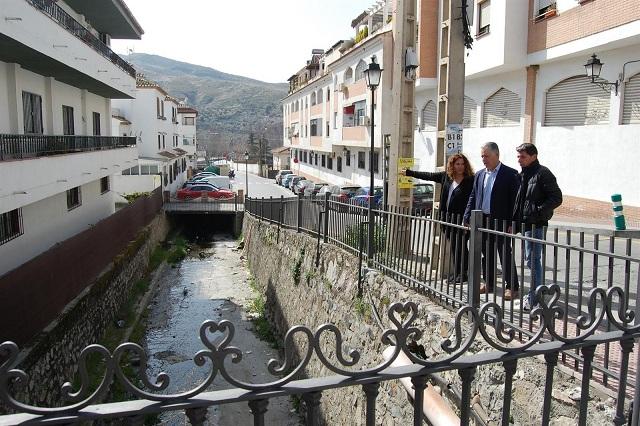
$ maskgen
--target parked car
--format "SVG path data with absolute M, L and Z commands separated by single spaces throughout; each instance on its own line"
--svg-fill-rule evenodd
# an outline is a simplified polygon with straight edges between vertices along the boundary
M 231 190 L 231 185 L 230 178 L 227 176 L 222 176 L 212 175 L 210 176 L 205 176 L 202 181 L 213 185 L 217 187 Z
M 313 186 L 315 182 L 305 179 L 301 179 L 303 180 L 300 180 L 295 184 L 293 188 L 293 192 L 296 194 L 300 194 L 301 192 L 304 196 L 304 191 L 305 187 L 309 185 Z
M 300 181 L 302 180 L 306 180 L 306 178 L 301 176 L 294 176 L 289 182 L 288 187 L 290 190 L 295 192 L 294 189 L 295 185 Z
M 362 188 L 357 185 L 348 184 L 339 186 L 337 185 L 328 185 L 321 188 L 318 193 L 318 196 L 324 196 L 324 193 L 328 192 L 332 194 L 338 201 L 343 202 L 347 202 L 350 198 L 354 196 L 358 189 Z
M 201 178 L 209 176 L 219 176 L 219 175 L 213 172 L 200 172 L 198 173 L 191 178 Z
M 289 183 L 293 177 L 297 176 L 298 175 L 290 174 L 286 174 L 281 180 L 281 185 L 286 188 L 287 188 Z
M 319 193 L 319 191 L 324 187 L 329 185 L 326 183 L 315 183 L 311 192 L 309 195 L 313 196 L 311 197 L 316 197 Z
M 413 185 L 413 191 L 412 195 L 413 199 L 413 204 L 412 204 L 414 213 L 418 213 L 423 214 L 427 216 L 431 215 L 433 207 L 434 193 L 434 185 L 431 183 L 421 183 Z
M 357 190 L 355 194 L 352 198 L 353 203 L 360 206 L 368 207 L 368 201 L 370 194 L 369 187 L 364 187 Z M 380 186 L 375 186 L 373 193 L 373 204 L 372 208 L 376 209 L 380 208 L 382 202 L 383 192 L 383 188 Z
M 211 198 L 220 199 L 227 199 L 232 198 L 236 195 L 232 191 L 224 189 L 222 189 L 210 184 L 199 183 L 199 184 L 194 185 L 181 189 L 177 191 L 177 198 L 182 200 L 186 200 L 200 197 L 204 195 Z
M 286 175 L 291 174 L 293 174 L 294 173 L 290 170 L 281 170 L 276 174 L 275 179 L 276 184 L 281 185 L 282 178 Z

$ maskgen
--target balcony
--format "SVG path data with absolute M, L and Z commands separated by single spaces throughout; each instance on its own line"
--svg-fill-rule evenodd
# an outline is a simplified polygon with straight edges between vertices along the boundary
M 136 72 L 134 68 L 114 52 L 87 29 L 78 22 L 70 15 L 54 2 L 50 0 L 25 0 L 30 4 L 47 15 L 55 21 L 62 27 L 99 53 L 121 69 L 126 72 L 131 76 L 135 78 Z
M 0 161 L 16 160 L 75 153 L 115 149 L 128 148 L 136 146 L 136 137 L 84 136 L 60 136 L 0 134 Z

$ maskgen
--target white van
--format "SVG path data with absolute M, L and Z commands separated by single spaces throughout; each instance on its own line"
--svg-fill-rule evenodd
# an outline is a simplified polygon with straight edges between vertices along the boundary
M 223 189 L 227 189 L 231 190 L 232 189 L 229 177 L 227 176 L 208 176 L 203 180 L 218 187 Z

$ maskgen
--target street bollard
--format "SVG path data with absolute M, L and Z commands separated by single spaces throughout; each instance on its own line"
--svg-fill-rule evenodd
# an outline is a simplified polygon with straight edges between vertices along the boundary
M 622 199 L 621 194 L 612 194 L 611 199 L 613 204 L 612 208 L 613 210 L 615 230 L 625 230 L 626 228 L 625 219 L 623 213 Z

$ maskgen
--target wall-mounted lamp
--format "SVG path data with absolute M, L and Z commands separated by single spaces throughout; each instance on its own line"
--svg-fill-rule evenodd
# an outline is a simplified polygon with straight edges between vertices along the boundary
M 417 55 L 413 47 L 408 47 L 405 52 L 405 65 L 404 69 L 406 78 L 411 79 L 415 79 L 416 75 L 416 70 L 419 64 Z
M 591 83 L 596 84 L 604 90 L 609 91 L 611 87 L 615 87 L 615 94 L 617 97 L 619 87 L 625 80 L 625 69 L 627 65 L 633 63 L 640 62 L 640 60 L 635 60 L 629 61 L 623 64 L 623 70 L 619 80 L 612 83 L 607 81 L 596 81 L 596 79 L 599 79 L 603 64 L 597 57 L 595 52 L 584 66 L 586 71 L 586 75 L 591 78 Z

